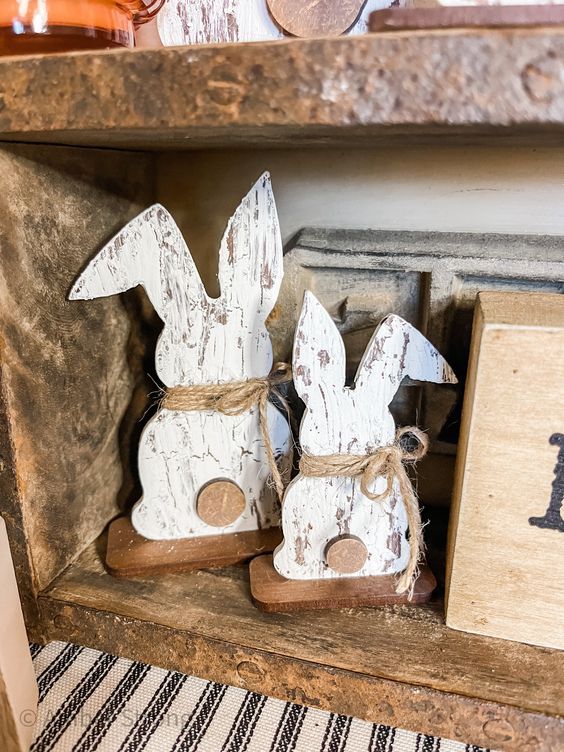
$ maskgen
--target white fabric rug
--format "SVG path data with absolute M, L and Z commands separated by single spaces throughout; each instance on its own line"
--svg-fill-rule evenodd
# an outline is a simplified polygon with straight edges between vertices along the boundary
M 269 698 L 258 694 L 111 656 L 94 650 L 63 643 L 52 643 L 45 647 L 31 646 L 40 694 L 35 740 L 31 752 L 90 752 L 95 749 L 104 752 L 221 752 L 484 752 L 481 748 L 382 726 Z

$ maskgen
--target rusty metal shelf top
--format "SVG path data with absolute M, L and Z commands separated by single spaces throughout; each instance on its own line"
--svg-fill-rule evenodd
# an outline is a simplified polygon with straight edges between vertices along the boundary
M 459 141 L 498 137 L 527 141 L 560 141 L 564 132 L 564 29 L 524 29 L 372 34 L 356 37 L 82 53 L 0 59 L 0 140 L 147 149 L 227 147 L 241 145 L 338 145 L 433 139 L 447 135 Z

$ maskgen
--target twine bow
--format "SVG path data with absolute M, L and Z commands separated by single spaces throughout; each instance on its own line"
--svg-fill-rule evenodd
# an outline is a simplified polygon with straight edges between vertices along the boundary
M 416 462 L 426 454 L 429 444 L 427 435 L 417 427 L 413 426 L 398 430 L 394 444 L 377 449 L 374 453 L 366 455 L 338 454 L 319 456 L 303 454 L 300 461 L 300 472 L 306 477 L 360 477 L 360 489 L 363 495 L 374 502 L 383 502 L 391 495 L 396 477 L 405 506 L 410 534 L 410 554 L 408 564 L 397 583 L 396 592 L 401 593 L 409 591 L 409 597 L 412 597 L 414 585 L 419 573 L 419 563 L 423 548 L 422 526 L 418 500 L 404 464 Z M 386 488 L 382 493 L 374 494 L 368 489 L 378 477 L 386 477 Z M 417 447 L 410 452 L 401 445 L 401 438 L 407 434 L 413 435 L 417 441 Z
M 281 502 L 284 491 L 284 482 L 277 465 L 269 432 L 267 409 L 270 395 L 274 394 L 281 403 L 290 417 L 290 409 L 286 400 L 276 386 L 292 380 L 291 368 L 289 364 L 281 362 L 275 364 L 269 376 L 220 384 L 211 384 L 171 387 L 166 390 L 160 404 L 162 408 L 177 411 L 195 411 L 214 410 L 229 416 L 240 415 L 258 405 L 260 427 L 270 469 Z

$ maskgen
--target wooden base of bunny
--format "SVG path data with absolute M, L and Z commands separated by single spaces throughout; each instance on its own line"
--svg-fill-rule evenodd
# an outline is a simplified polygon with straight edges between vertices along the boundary
M 413 597 L 410 601 L 406 594 L 397 594 L 395 590 L 397 578 L 390 575 L 313 580 L 287 580 L 274 569 L 272 555 L 264 555 L 252 560 L 250 564 L 250 579 L 252 600 L 260 610 L 271 613 L 387 605 L 392 604 L 420 604 L 428 601 L 436 586 L 436 579 L 427 565 L 422 566 L 420 575 L 415 584 Z
M 282 535 L 279 528 L 274 528 L 230 534 L 173 540 L 149 540 L 138 534 L 133 528 L 129 517 L 122 517 L 112 522 L 109 528 L 106 562 L 106 567 L 110 574 L 117 577 L 136 577 L 157 575 L 166 573 L 227 566 L 245 561 L 255 556 L 273 551 L 281 541 Z

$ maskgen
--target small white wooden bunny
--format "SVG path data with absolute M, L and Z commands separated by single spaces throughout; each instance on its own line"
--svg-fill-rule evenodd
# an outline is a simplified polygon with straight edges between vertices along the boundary
M 154 205 L 124 227 L 91 262 L 71 290 L 70 299 L 89 299 L 112 295 L 142 284 L 164 325 L 156 350 L 156 373 L 167 387 L 229 383 L 267 376 L 272 366 L 272 345 L 264 323 L 276 301 L 283 274 L 282 246 L 276 208 L 268 173 L 263 175 L 248 193 L 229 222 L 221 244 L 219 264 L 220 298 L 208 297 L 184 239 L 170 214 L 161 205 Z M 144 493 L 132 512 L 133 527 L 143 536 L 152 540 L 188 538 L 261 529 L 279 525 L 279 505 L 275 489 L 268 482 L 270 471 L 259 423 L 258 406 L 240 415 L 227 415 L 213 410 L 195 411 L 160 409 L 143 430 L 139 451 L 139 471 Z M 233 481 L 244 494 L 242 512 L 232 523 L 219 527 L 207 523 L 198 514 L 197 501 L 200 490 L 213 481 Z M 292 456 L 290 428 L 284 416 L 270 403 L 267 410 L 270 438 L 281 473 L 289 470 Z
M 300 430 L 300 439 L 304 453 L 320 457 L 335 455 L 372 455 L 380 449 L 395 444 L 396 428 L 389 406 L 404 377 L 438 383 L 457 382 L 453 372 L 437 350 L 412 326 L 395 314 L 386 317 L 371 338 L 358 369 L 353 387 L 345 387 L 345 352 L 342 338 L 329 315 L 313 294 L 306 292 L 294 343 L 293 370 L 296 389 L 306 406 Z M 282 521 L 284 540 L 274 554 L 274 567 L 286 579 L 303 580 L 369 576 L 398 573 L 406 569 L 409 560 L 410 548 L 406 535 L 407 517 L 398 479 L 394 478 L 389 496 L 385 496 L 388 481 L 382 476 L 376 477 L 368 487 L 369 493 L 385 495 L 381 501 L 372 500 L 361 493 L 361 477 L 305 477 L 302 472 L 288 486 L 283 502 Z M 341 562 L 338 552 L 339 541 L 352 542 L 353 561 Z

